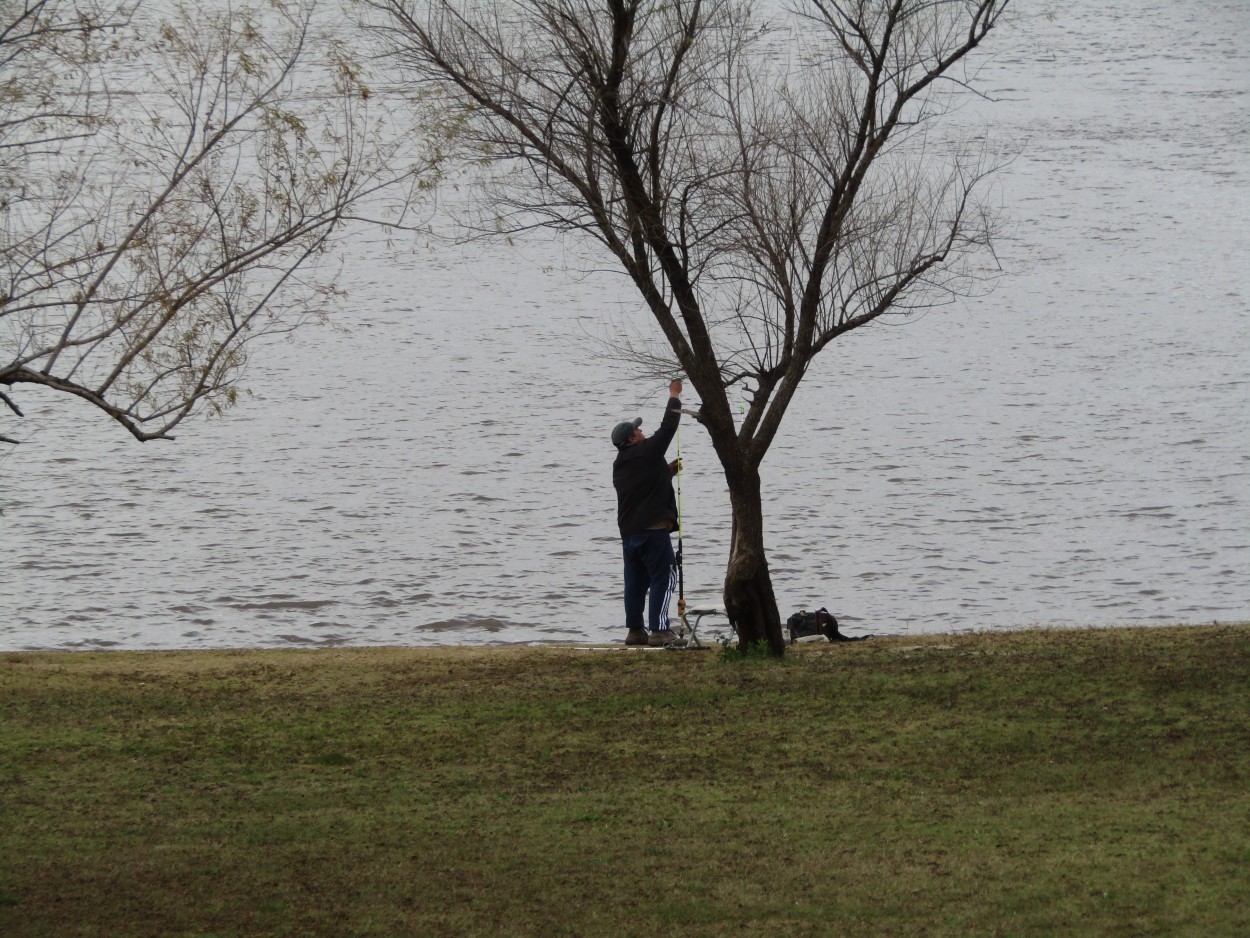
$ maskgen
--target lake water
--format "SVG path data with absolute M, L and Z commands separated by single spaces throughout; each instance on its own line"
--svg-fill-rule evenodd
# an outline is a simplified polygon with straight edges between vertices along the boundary
M 771 565 L 782 612 L 827 605 L 852 634 L 1250 620 L 1250 5 L 1241 0 L 1091 2 L 1032 6 L 994 38 L 983 81 L 998 103 L 975 106 L 1025 149 L 999 184 L 1016 236 L 1000 253 L 1007 273 L 992 294 L 898 325 L 862 329 L 819 359 L 763 469 Z M 622 638 L 609 427 L 637 414 L 653 429 L 666 396 L 602 357 L 592 339 L 618 323 L 647 328 L 636 301 L 616 278 L 585 275 L 559 246 L 533 241 L 515 247 L 421 244 L 396 262 L 374 241 L 353 243 L 340 331 L 311 329 L 257 351 L 247 383 L 255 395 L 226 417 L 182 426 L 177 443 L 141 443 L 65 397 L 21 395 L 29 417 L 5 429 L 25 442 L 0 454 L 0 648 L 183 648 L 609 640 Z M 681 436 L 687 597 L 696 604 L 716 603 L 728 549 L 728 510 L 715 459 L 699 426 L 687 423 Z

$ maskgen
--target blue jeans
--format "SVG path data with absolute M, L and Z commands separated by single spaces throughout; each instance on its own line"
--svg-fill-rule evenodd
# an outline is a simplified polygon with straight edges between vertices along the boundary
M 651 529 L 623 538 L 624 578 L 624 599 L 627 629 L 639 629 L 643 627 L 643 610 L 649 596 L 648 625 L 651 632 L 670 628 L 668 608 L 675 581 L 675 558 L 669 532 L 662 529 Z

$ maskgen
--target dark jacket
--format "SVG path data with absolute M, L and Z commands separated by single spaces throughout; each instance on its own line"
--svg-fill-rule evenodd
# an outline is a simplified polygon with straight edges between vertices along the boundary
M 640 442 L 626 445 L 620 449 L 613 465 L 613 481 L 618 501 L 618 524 L 622 539 L 668 521 L 670 530 L 676 528 L 678 519 L 676 501 L 666 453 L 679 425 L 681 402 L 679 398 L 670 398 L 661 423 L 655 434 Z

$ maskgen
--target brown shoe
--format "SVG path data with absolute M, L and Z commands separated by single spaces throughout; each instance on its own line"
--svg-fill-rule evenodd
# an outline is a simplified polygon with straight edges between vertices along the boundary
M 669 629 L 655 631 L 650 633 L 647 642 L 650 647 L 664 647 L 679 643 L 679 637 L 675 631 Z
M 630 629 L 625 640 L 625 645 L 630 646 L 644 646 L 648 644 L 648 633 L 643 629 Z

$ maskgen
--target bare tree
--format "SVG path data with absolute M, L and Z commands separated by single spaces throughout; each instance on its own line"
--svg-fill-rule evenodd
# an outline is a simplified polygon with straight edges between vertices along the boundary
M 841 336 L 882 316 L 951 301 L 977 282 L 977 255 L 989 246 L 994 220 L 980 200 L 981 183 L 996 166 L 977 146 L 957 146 L 934 135 L 935 121 L 950 109 L 950 93 L 970 83 L 963 62 L 1001 18 L 1009 0 L 796 0 L 795 9 L 764 15 L 745 0 L 374 0 L 391 52 L 414 85 L 435 90 L 461 115 L 468 156 L 498 165 L 505 185 L 492 196 L 502 231 L 537 226 L 583 233 L 609 251 L 634 283 L 669 347 L 659 364 L 686 372 L 702 400 L 701 413 L 727 480 L 734 526 L 723 594 L 742 643 L 766 640 L 776 655 L 784 651 L 780 618 L 765 556 L 760 468 L 797 388 L 816 355 Z M 741 393 L 747 406 L 736 422 L 731 395 Z
M 144 9 L 134 0 L 0 0 L 0 400 L 12 417 L 23 415 L 13 389 L 36 384 L 85 399 L 142 440 L 169 439 L 179 422 L 203 406 L 219 410 L 234 403 L 250 342 L 322 314 L 337 295 L 329 250 L 335 233 L 358 218 L 402 226 L 416 191 L 429 179 L 430 158 L 381 120 L 384 110 L 343 41 L 320 33 L 313 3 L 275 3 L 256 9 L 203 0 Z

